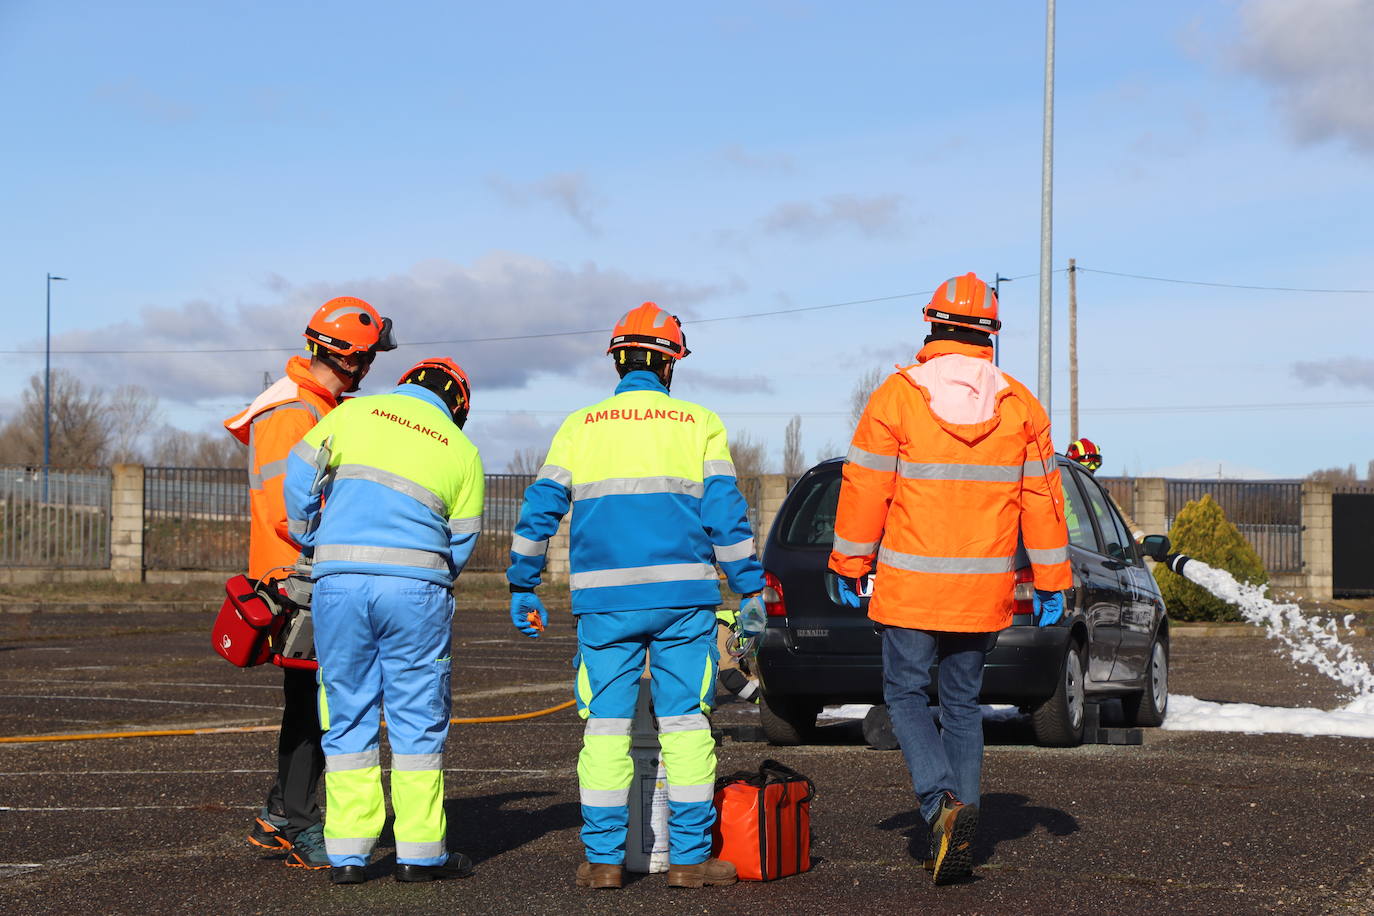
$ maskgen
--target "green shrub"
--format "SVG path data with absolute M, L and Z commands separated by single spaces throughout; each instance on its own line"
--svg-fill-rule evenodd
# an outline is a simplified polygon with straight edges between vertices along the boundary
M 1228 521 L 1222 508 L 1208 493 L 1202 499 L 1189 502 L 1179 512 L 1169 533 L 1172 549 L 1214 567 L 1228 571 L 1240 581 L 1255 584 L 1268 583 L 1268 574 L 1260 557 L 1236 527 Z M 1158 564 L 1153 570 L 1170 615 L 1179 620 L 1238 621 L 1242 618 L 1235 606 L 1218 598 L 1190 581 Z

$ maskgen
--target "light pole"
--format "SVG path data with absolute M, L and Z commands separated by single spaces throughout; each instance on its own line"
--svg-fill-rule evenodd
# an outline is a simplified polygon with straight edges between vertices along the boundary
M 64 281 L 68 278 L 53 275 L 49 273 L 45 276 L 47 281 L 46 301 L 45 356 L 44 387 L 44 436 L 42 500 L 45 504 L 48 500 L 48 485 L 50 458 L 50 343 L 51 335 L 51 285 L 53 281 Z
M 1052 322 L 1051 299 L 1052 266 L 1051 262 L 1052 226 L 1053 123 L 1055 0 L 1046 0 L 1046 36 L 1042 160 L 1040 299 L 1039 356 L 1037 396 L 1047 413 L 1051 410 L 1051 332 Z

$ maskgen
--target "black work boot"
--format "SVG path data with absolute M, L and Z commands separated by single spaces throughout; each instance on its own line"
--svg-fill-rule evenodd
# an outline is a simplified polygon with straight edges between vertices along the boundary
M 435 865 L 423 865 L 407 863 L 398 863 L 395 873 L 395 880 L 399 882 L 421 882 L 462 878 L 470 876 L 473 871 L 473 863 L 464 853 L 450 852 L 445 862 Z
M 330 882 L 337 885 L 354 885 L 364 883 L 366 879 L 364 867 L 357 865 L 331 866 Z

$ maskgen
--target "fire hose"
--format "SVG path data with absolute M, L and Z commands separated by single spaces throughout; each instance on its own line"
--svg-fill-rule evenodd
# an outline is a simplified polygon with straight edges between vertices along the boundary
M 211 735 L 268 732 L 279 730 L 278 725 L 261 725 L 257 726 L 235 726 L 94 733 L 68 734 L 37 736 L 16 736 L 0 737 L 0 744 L 34 743 L 45 742 L 116 739 L 122 738 Z M 533 712 L 496 716 L 474 717 L 456 717 L 449 720 L 450 724 L 479 724 L 512 722 L 542 717 L 574 706 L 575 701 L 570 700 L 563 703 Z

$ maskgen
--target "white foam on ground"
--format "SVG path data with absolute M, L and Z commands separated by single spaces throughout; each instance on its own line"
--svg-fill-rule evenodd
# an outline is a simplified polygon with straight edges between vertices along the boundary
M 863 719 L 873 707 L 869 704 L 845 704 L 825 707 L 817 716 L 818 721 L 829 720 L 833 721 L 859 719 Z M 1007 721 L 1020 715 L 1019 707 L 1008 705 L 984 705 L 980 707 L 984 721 Z
M 1337 710 L 1321 710 L 1313 708 L 1295 708 L 1269 707 L 1246 703 L 1220 703 L 1201 700 L 1185 695 L 1171 694 L 1164 729 L 1186 731 L 1237 732 L 1253 734 L 1295 734 L 1309 737 L 1319 735 L 1364 738 L 1374 738 L 1374 697 L 1363 697 Z
M 1374 669 L 1341 640 L 1335 619 L 1323 621 L 1305 615 L 1296 604 L 1274 601 L 1266 595 L 1267 587 L 1238 582 L 1231 574 L 1191 558 L 1183 567 L 1182 575 L 1225 601 L 1236 605 L 1247 622 L 1264 628 L 1267 637 L 1280 643 L 1295 664 L 1311 666 L 1346 689 L 1352 701 L 1336 710 L 1268 707 L 1245 703 L 1216 703 L 1171 693 L 1164 729 L 1258 733 L 1275 733 L 1374 738 Z M 1352 618 L 1348 615 L 1343 622 L 1348 627 Z

